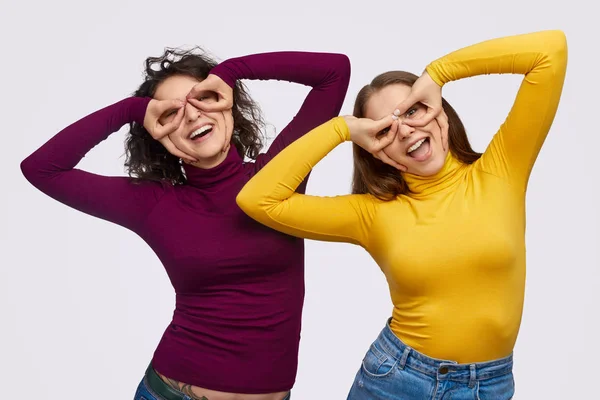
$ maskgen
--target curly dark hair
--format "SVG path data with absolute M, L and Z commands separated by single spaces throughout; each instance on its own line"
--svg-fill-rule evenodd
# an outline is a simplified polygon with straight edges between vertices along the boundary
M 186 182 L 180 159 L 167 151 L 160 142 L 155 140 L 142 125 L 136 122 L 132 122 L 125 142 L 126 154 L 125 166 L 129 176 L 140 179 L 158 181 L 168 181 L 173 184 L 182 184 Z M 145 61 L 144 81 L 134 93 L 135 97 L 153 97 L 159 84 L 171 76 L 178 75 L 188 76 L 201 80 L 205 79 L 217 64 L 199 46 L 189 50 L 181 50 L 167 47 L 160 57 L 148 57 Z M 233 91 L 233 102 L 232 113 L 234 124 L 234 131 L 231 140 L 242 158 L 256 159 L 263 145 L 261 130 L 265 125 L 259 106 L 251 98 L 247 89 L 241 82 L 237 82 Z

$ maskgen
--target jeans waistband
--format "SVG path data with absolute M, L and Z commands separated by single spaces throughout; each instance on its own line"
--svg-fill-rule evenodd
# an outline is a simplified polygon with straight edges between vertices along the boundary
M 166 384 L 154 369 L 151 362 L 145 373 L 145 381 L 149 388 L 159 396 L 166 400 L 186 400 L 190 398 L 183 393 L 170 387 L 170 386 Z M 291 400 L 291 392 L 283 399 L 284 400 Z
M 149 388 L 155 393 L 163 399 L 168 400 L 186 400 L 190 398 L 183 393 L 170 387 L 170 386 L 166 384 L 150 364 L 147 369 L 145 375 L 145 380 Z
M 472 386 L 475 381 L 489 379 L 507 374 L 511 372 L 513 367 L 513 354 L 501 359 L 484 362 L 465 364 L 460 364 L 455 361 L 436 359 L 425 355 L 411 348 L 401 341 L 391 330 L 388 319 L 386 326 L 379 335 L 375 342 L 379 349 L 397 360 L 400 368 L 409 367 L 440 380 L 444 379 L 462 382 L 467 382 Z

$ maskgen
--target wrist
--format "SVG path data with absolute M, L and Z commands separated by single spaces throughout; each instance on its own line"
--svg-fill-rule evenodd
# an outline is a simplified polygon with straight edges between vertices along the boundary
M 135 122 L 143 126 L 147 109 L 150 102 L 153 99 L 149 97 L 131 97 L 123 100 L 128 103 L 129 115 L 129 122 Z
M 353 141 L 353 137 L 351 133 L 350 127 L 349 125 L 350 121 L 356 119 L 356 117 L 350 115 L 348 116 L 340 116 L 333 119 L 338 121 L 337 126 L 338 126 L 340 135 L 343 141 Z
M 428 65 L 423 72 L 421 76 L 429 80 L 430 80 L 439 86 L 440 88 L 444 86 L 445 82 L 443 81 L 442 80 L 436 70 L 436 63 L 434 62 Z
M 213 75 L 224 81 L 227 85 L 233 89 L 235 86 L 238 78 L 235 75 L 232 70 L 228 68 L 228 64 L 229 60 L 226 60 L 213 68 L 209 73 L 207 78 Z

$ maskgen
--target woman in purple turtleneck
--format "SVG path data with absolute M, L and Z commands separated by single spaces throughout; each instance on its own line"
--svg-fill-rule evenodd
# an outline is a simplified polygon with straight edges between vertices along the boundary
M 204 55 L 168 50 L 162 57 L 146 59 L 146 79 L 134 95 L 93 113 L 65 128 L 21 163 L 25 178 L 45 194 L 75 209 L 122 226 L 138 234 L 155 252 L 163 264 L 176 291 L 176 306 L 173 319 L 166 329 L 134 399 L 280 400 L 289 398 L 296 374 L 304 289 L 304 246 L 302 240 L 269 229 L 247 217 L 235 204 L 236 195 L 248 180 L 285 147 L 304 134 L 339 114 L 350 78 L 350 65 L 346 55 L 300 52 L 277 52 L 234 58 L 217 65 Z M 265 153 L 260 153 L 260 114 L 239 79 L 278 79 L 311 86 L 311 90 L 295 118 L 280 133 Z M 74 168 L 87 152 L 126 124 L 131 124 L 127 142 L 127 165 L 130 177 L 101 176 Z M 306 181 L 297 191 L 305 191 Z

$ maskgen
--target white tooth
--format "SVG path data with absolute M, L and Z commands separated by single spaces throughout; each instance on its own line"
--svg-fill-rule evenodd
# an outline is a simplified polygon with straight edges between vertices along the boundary
M 426 138 L 424 138 L 420 140 L 408 149 L 407 153 L 409 153 L 417 149 L 424 143 L 425 139 Z
M 189 137 L 192 138 L 192 139 L 201 134 L 212 128 L 212 126 L 210 125 L 206 125 L 202 127 L 193 132 L 191 136 Z

